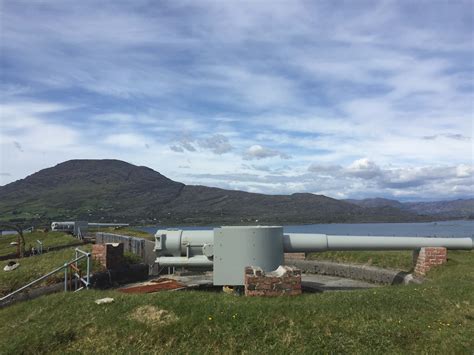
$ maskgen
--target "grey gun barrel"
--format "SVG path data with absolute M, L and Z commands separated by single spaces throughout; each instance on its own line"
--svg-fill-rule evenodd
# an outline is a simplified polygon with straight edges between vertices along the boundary
M 297 233 L 287 233 L 283 235 L 284 251 L 289 253 L 294 252 L 310 252 L 331 251 L 380 250 L 378 251 L 391 250 L 412 250 L 424 247 L 444 247 L 448 249 L 465 250 L 469 250 L 473 249 L 473 241 L 472 237 L 456 238 L 420 237 L 394 236 L 356 236 L 334 235 L 319 234 Z

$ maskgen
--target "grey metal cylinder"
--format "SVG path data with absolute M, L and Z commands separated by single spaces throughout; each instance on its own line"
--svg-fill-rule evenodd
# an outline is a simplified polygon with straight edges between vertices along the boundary
M 362 250 L 409 250 L 418 249 L 424 247 L 445 247 L 448 249 L 465 250 L 469 250 L 473 249 L 473 239 L 469 237 L 461 238 L 444 238 L 422 237 L 407 237 L 402 236 L 398 237 L 388 236 L 346 236 L 336 235 L 314 234 L 289 233 L 284 235 L 283 240 L 285 252 L 312 252 L 327 251 Z
M 243 271 L 245 267 L 254 265 L 260 267 L 265 271 L 270 271 L 274 270 L 283 264 L 283 227 L 237 226 L 239 227 L 223 227 L 214 229 L 214 266 L 213 281 L 215 285 L 242 285 L 244 277 Z
M 294 252 L 312 252 L 323 251 L 328 250 L 328 246 L 327 235 L 323 234 L 294 233 L 289 234 L 284 234 L 283 239 L 284 251 L 289 253 Z
M 214 236 L 214 230 L 194 230 L 164 229 L 162 230 L 158 230 L 155 235 L 155 251 L 158 256 L 186 256 L 190 254 L 195 256 L 198 255 L 202 255 L 202 249 L 205 244 L 213 244 Z
M 156 263 L 163 267 L 186 267 L 201 268 L 212 269 L 213 265 L 213 261 L 209 259 L 204 256 L 195 256 L 190 258 L 184 257 L 159 257 L 156 259 Z
M 444 247 L 448 249 L 465 250 L 471 250 L 473 247 L 473 243 L 472 239 L 468 237 L 464 238 L 444 238 L 422 237 L 391 237 L 381 236 L 359 237 L 352 237 L 335 235 L 333 236 L 328 236 L 328 250 L 409 250 L 418 249 L 424 247 Z

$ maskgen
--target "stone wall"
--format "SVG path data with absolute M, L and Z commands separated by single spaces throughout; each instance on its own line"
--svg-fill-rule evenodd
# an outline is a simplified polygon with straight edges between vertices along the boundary
M 124 262 L 124 247 L 123 243 L 108 243 L 104 244 L 94 244 L 92 250 L 92 258 L 97 261 L 103 266 L 107 269 L 115 269 L 123 266 Z
M 425 247 L 414 253 L 414 257 L 416 260 L 415 268 L 414 272 L 416 276 L 425 276 L 428 271 L 435 266 L 437 266 L 446 263 L 447 259 L 447 249 L 443 247 Z
M 130 252 L 135 254 L 142 258 L 145 263 L 149 265 L 149 275 L 158 275 L 158 266 L 155 262 L 156 258 L 156 252 L 154 251 L 155 243 L 156 242 L 140 238 L 130 236 L 108 233 L 97 232 L 95 235 L 96 237 L 96 243 L 100 244 L 111 243 L 124 243 L 124 252 Z
M 407 272 L 366 265 L 340 263 L 327 261 L 315 260 L 294 260 L 292 265 L 300 269 L 303 273 L 327 275 L 347 278 L 370 282 L 385 284 L 398 284 L 407 282 L 406 277 L 410 274 Z
M 301 294 L 301 271 L 295 267 L 281 266 L 276 270 L 265 274 L 260 267 L 249 266 L 245 268 L 244 287 L 246 296 L 266 296 L 297 295 Z

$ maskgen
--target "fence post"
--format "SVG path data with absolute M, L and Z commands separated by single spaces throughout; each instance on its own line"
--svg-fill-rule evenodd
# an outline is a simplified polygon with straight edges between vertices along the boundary
M 67 292 L 67 284 L 68 268 L 68 263 L 65 263 L 64 266 L 65 279 L 64 284 L 64 291 Z

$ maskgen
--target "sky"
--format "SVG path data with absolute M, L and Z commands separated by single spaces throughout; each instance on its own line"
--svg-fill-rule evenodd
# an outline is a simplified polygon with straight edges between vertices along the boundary
M 0 71 L 0 186 L 70 159 L 118 159 L 149 167 L 179 182 L 270 194 L 315 193 L 340 199 L 382 197 L 410 201 L 468 198 L 474 196 L 473 94 L 474 44 L 473 33 L 474 1 L 277 1 L 44 1 L 0 0 Z

